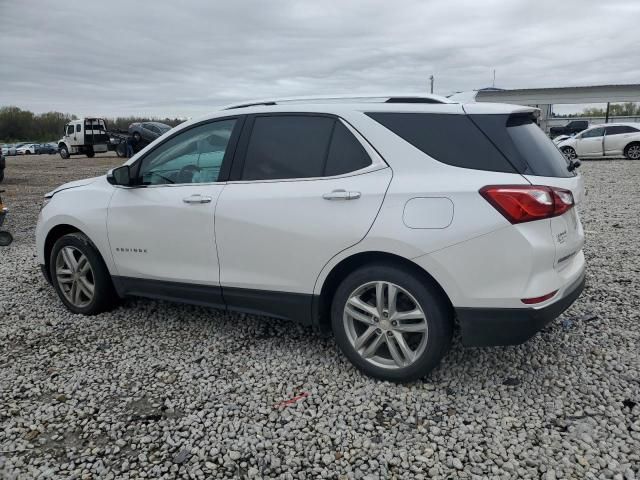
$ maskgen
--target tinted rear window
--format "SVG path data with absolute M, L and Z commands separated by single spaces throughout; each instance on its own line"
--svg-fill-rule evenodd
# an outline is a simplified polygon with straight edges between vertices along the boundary
M 246 180 L 258 180 L 321 177 L 324 169 L 325 161 L 334 124 L 334 118 L 307 116 L 259 116 L 255 120 L 248 145 L 242 178 Z
M 376 112 L 366 114 L 426 154 L 439 161 L 453 166 L 474 169 L 500 172 L 517 173 L 515 168 L 474 124 L 467 115 L 449 114 Z
M 497 133 L 491 134 L 491 138 L 505 155 L 518 167 L 521 173 L 536 176 L 559 177 L 571 177 L 576 174 L 567 169 L 568 163 L 564 156 L 547 136 L 532 119 L 530 115 L 515 115 L 509 116 L 495 115 L 501 118 L 506 128 L 502 127 L 500 131 L 506 131 L 507 137 Z M 489 135 L 488 131 L 484 130 L 486 116 L 473 116 L 474 121 Z

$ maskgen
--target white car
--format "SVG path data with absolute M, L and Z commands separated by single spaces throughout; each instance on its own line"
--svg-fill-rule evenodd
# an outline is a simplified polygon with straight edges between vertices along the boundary
M 26 155 L 35 154 L 37 150 L 37 144 L 26 144 L 16 148 L 16 154 L 19 155 Z
M 602 125 L 595 125 L 573 136 L 558 142 L 557 146 L 570 161 L 578 158 L 584 158 L 625 157 L 632 160 L 640 160 L 640 124 L 634 123 L 610 123 Z
M 524 342 L 567 308 L 581 294 L 585 279 L 584 235 L 575 205 L 583 199 L 583 180 L 535 123 L 533 108 L 482 103 L 463 105 L 438 97 L 388 97 L 369 99 L 270 101 L 234 106 L 181 125 L 102 177 L 70 182 L 47 194 L 37 224 L 37 259 L 65 306 L 74 313 L 95 314 L 115 306 L 118 297 L 141 296 L 273 316 L 333 330 L 336 341 L 347 357 L 366 374 L 391 381 L 408 381 L 427 375 L 448 351 L 456 321 L 465 345 L 504 345 Z

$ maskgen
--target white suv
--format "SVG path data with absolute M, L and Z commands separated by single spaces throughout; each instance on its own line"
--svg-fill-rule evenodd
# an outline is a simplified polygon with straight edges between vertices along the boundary
M 425 375 L 437 365 L 449 347 L 456 319 L 465 345 L 504 345 L 524 342 L 563 311 L 581 294 L 584 284 L 583 230 L 574 205 L 583 198 L 583 182 L 573 167 L 535 124 L 535 109 L 510 105 L 453 103 L 438 97 L 386 97 L 335 100 L 268 101 L 231 107 L 173 129 L 106 176 L 69 183 L 46 195 L 37 228 L 37 255 L 43 271 L 69 310 L 92 315 L 113 306 L 118 298 L 133 295 L 256 313 L 332 329 L 342 351 L 360 369 L 373 377 L 405 382 Z

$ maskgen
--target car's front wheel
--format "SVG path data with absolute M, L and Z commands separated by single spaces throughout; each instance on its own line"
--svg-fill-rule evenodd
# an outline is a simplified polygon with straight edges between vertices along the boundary
M 68 148 L 67 149 L 66 145 L 60 146 L 59 153 L 62 159 L 66 159 L 70 158 L 70 156 Z
M 67 308 L 74 313 L 93 315 L 109 309 L 115 304 L 116 297 L 109 273 L 98 251 L 86 235 L 79 232 L 74 232 L 63 236 L 56 241 L 52 249 L 50 257 L 50 275 L 54 286 L 60 298 Z
M 339 347 L 355 366 L 372 377 L 397 382 L 413 381 L 425 376 L 438 365 L 450 346 L 453 320 L 450 308 L 440 292 L 422 277 L 414 273 L 390 264 L 379 264 L 363 267 L 353 272 L 344 279 L 335 293 L 331 311 L 333 332 Z
M 572 147 L 563 147 L 561 151 L 567 160 L 573 160 L 577 159 L 577 154 L 574 148 Z

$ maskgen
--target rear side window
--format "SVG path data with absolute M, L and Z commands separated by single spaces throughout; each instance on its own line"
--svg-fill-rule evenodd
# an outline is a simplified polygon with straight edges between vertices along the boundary
M 371 164 L 371 160 L 358 141 L 340 121 L 330 117 L 302 115 L 276 115 L 272 116 L 256 116 L 247 147 L 242 176 L 242 180 L 269 180 L 320 177 L 338 175 L 361 169 Z
M 609 127 L 605 127 L 606 133 L 606 135 L 613 135 L 630 133 L 634 133 L 638 132 L 638 130 L 630 126 L 613 126 Z
M 429 156 L 443 163 L 458 167 L 499 172 L 518 173 L 514 167 L 476 126 L 467 115 L 451 114 L 375 112 L 366 114 Z
M 373 162 L 360 143 L 341 121 L 336 121 L 325 169 L 325 176 L 330 176 L 339 175 L 362 169 L 368 166 Z

